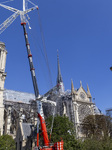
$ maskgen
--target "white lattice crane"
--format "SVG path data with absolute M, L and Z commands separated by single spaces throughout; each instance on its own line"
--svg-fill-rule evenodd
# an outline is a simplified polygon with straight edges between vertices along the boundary
M 22 11 L 12 7 L 8 6 L 5 5 L 0 3 L 0 6 L 4 8 L 13 12 L 14 12 L 11 16 L 4 21 L 0 26 L 0 34 L 9 26 L 11 25 L 16 18 L 20 15 L 21 21 L 21 23 L 26 22 L 28 23 L 28 20 L 27 20 L 25 15 L 28 15 L 26 14 L 33 10 L 38 9 L 38 6 L 37 6 L 32 3 L 34 6 L 34 7 L 27 9 L 26 10 L 27 6 L 27 2 L 29 1 L 30 2 L 29 0 L 25 1 L 26 0 L 23 0 L 23 10 Z

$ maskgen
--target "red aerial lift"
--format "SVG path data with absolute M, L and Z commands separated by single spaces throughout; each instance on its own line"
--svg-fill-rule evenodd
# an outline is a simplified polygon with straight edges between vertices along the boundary
M 44 144 L 42 148 L 40 146 L 39 150 L 63 150 L 63 140 L 62 140 L 59 142 L 57 142 L 52 145 L 51 145 L 49 140 L 48 137 L 46 126 L 45 121 L 41 116 L 39 113 L 38 116 L 40 120 L 41 127 L 43 139 L 44 140 Z M 38 148 L 34 148 L 36 149 L 34 150 L 38 150 Z M 37 137 L 37 141 L 40 141 L 38 139 Z M 36 146 L 38 147 L 38 145 Z
M 37 129 L 37 148 L 36 146 L 34 150 L 38 150 L 39 147 L 39 150 L 63 150 L 63 145 L 64 143 L 62 139 L 60 142 L 57 142 L 53 144 L 51 144 L 49 139 L 48 137 L 47 128 L 46 130 L 46 125 L 43 113 L 42 111 L 39 113 L 38 112 L 38 116 L 40 123 L 42 134 L 44 144 L 41 148 L 39 145 L 39 133 Z M 48 94 L 58 89 L 58 87 L 56 86 L 53 88 L 44 95 L 42 96 L 44 97 L 39 98 L 39 103 L 40 101 L 45 103 L 49 103 L 53 106 L 56 107 L 56 102 L 55 102 L 48 100 L 47 99 L 47 95 L 50 95 Z M 40 110 L 42 110 L 42 104 L 41 106 L 42 102 L 40 105 L 39 111 Z

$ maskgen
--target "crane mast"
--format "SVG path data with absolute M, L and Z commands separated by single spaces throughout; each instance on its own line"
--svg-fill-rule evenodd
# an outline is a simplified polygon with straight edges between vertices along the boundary
M 26 9 L 25 8 L 25 0 L 23 0 L 23 11 L 20 16 L 21 16 L 21 24 L 23 27 L 24 34 L 26 46 L 28 57 L 29 63 L 31 74 L 33 85 L 35 96 L 35 97 L 37 100 L 39 96 L 39 92 L 36 78 L 35 71 L 33 63 L 32 54 L 31 55 L 30 45 L 28 39 L 28 35 L 26 31 L 26 21 L 25 23 L 26 17 L 25 19 L 24 13 Z M 39 123 L 37 120 L 37 147 L 39 150 Z M 42 106 L 41 102 L 39 100 L 37 103 L 37 108 L 38 118 L 40 113 L 41 110 L 40 110 Z
M 35 96 L 36 98 L 37 99 L 39 95 L 39 92 L 36 78 L 35 71 L 33 64 L 32 56 L 30 48 L 30 45 L 28 39 L 28 35 L 26 31 L 26 22 L 21 22 L 21 24 L 23 27 L 24 34 L 26 45 L 28 57 L 29 63 L 31 74 L 33 84 Z

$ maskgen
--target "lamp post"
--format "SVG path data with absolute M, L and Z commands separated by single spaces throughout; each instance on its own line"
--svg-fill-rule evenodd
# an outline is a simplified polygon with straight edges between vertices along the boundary
M 112 65 L 110 68 L 111 72 L 112 70 Z

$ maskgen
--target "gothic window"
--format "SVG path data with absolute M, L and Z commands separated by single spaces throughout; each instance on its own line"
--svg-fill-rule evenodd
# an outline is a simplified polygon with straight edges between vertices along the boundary
M 80 98 L 83 100 L 87 99 L 86 98 L 86 97 L 85 93 L 81 92 L 80 94 Z
M 10 129 L 10 133 L 13 134 L 14 134 L 14 125 L 11 125 Z
M 32 143 L 33 143 L 31 139 L 31 149 L 32 147 Z
M 78 108 L 78 109 L 79 122 L 81 123 L 85 117 L 91 114 L 92 114 L 92 112 L 90 106 L 85 104 L 80 104 Z
M 22 150 L 22 142 L 21 141 L 19 142 L 20 150 Z
M 16 150 L 17 150 L 17 141 L 16 143 Z

